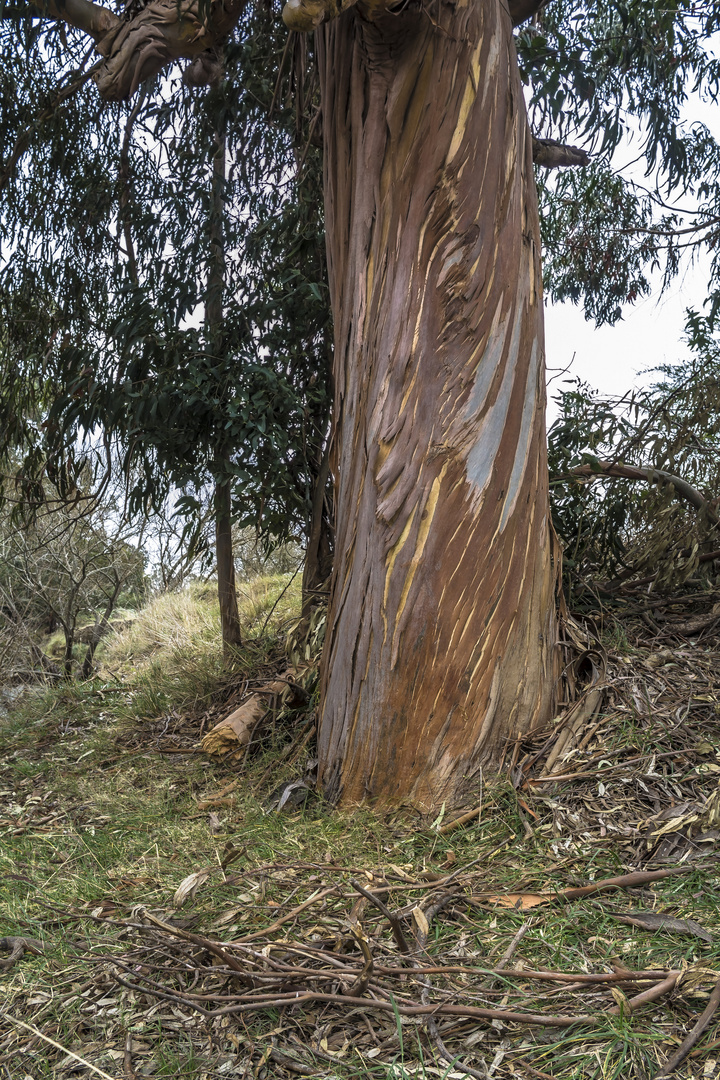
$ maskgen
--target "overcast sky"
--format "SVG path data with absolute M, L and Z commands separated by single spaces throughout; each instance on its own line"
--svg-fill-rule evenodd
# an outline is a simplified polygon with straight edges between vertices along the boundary
M 586 322 L 581 309 L 569 303 L 546 306 L 546 353 L 549 380 L 556 378 L 549 386 L 549 400 L 558 384 L 558 369 L 570 368 L 560 379 L 578 377 L 603 393 L 622 394 L 634 385 L 649 381 L 649 376 L 643 377 L 642 372 L 664 362 L 672 363 L 688 356 L 688 350 L 682 341 L 686 307 L 701 309 L 706 296 L 709 260 L 705 258 L 693 266 L 686 267 L 662 297 L 658 286 L 648 298 L 625 310 L 623 319 L 614 327 L 595 328 L 594 324 Z M 686 120 L 704 122 L 716 138 L 720 140 L 720 106 L 718 102 L 701 102 L 695 97 L 689 101 L 685 114 Z M 556 412 L 549 401 L 549 421 Z M 633 178 L 646 183 L 640 170 Z

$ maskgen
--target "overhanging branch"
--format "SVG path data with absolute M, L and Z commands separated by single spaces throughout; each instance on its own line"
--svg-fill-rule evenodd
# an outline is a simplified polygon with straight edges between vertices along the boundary
M 711 503 L 695 488 L 685 480 L 666 471 L 650 467 L 642 468 L 609 461 L 598 461 L 578 466 L 570 471 L 570 476 L 591 478 L 601 476 L 643 481 L 649 483 L 668 484 L 672 486 L 680 497 L 705 515 L 714 524 L 720 523 L 720 517 Z
M 134 94 L 142 82 L 158 73 L 170 63 L 184 59 L 194 59 L 217 45 L 236 24 L 245 6 L 246 0 L 177 0 L 152 0 L 132 18 L 120 18 L 107 8 L 88 0 L 41 0 L 37 4 L 4 9 L 4 17 L 31 16 L 58 19 L 87 33 L 95 41 L 95 49 L 104 59 L 94 76 L 101 96 L 107 100 L 126 100 Z
M 114 28 L 120 25 L 122 20 L 110 10 L 89 0 L 45 0 L 45 1 L 20 7 L 6 8 L 4 12 L 5 16 L 24 14 L 30 16 L 52 18 L 66 23 L 87 33 L 97 41 Z

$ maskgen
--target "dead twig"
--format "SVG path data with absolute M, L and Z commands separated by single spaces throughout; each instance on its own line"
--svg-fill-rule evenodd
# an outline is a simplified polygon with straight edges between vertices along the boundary
M 13 1016 L 7 1012 L 3 1012 L 1 1015 L 11 1023 L 20 1027 L 30 1032 L 39 1038 L 87 1068 L 105 1080 L 116 1080 L 112 1077 L 104 1071 L 49 1037 L 45 1035 L 32 1025 Z
M 437 833 L 443 836 L 468 823 L 474 820 L 479 820 L 482 812 L 482 803 L 479 806 L 455 819 L 438 828 Z
M 656 1080 L 670 1076 L 682 1063 L 690 1053 L 709 1026 L 715 1013 L 720 1005 L 720 979 L 718 979 L 709 1000 L 705 1010 L 680 1046 L 656 1075 Z
M 382 913 L 390 924 L 393 935 L 400 951 L 404 954 L 409 954 L 411 951 L 403 932 L 398 919 L 376 895 L 367 890 L 354 879 L 351 879 L 350 884 L 362 895 L 373 903 Z

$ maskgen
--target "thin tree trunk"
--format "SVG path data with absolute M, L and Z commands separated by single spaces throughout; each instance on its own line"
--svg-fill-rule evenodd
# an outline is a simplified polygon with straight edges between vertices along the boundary
M 318 31 L 326 142 L 325 185 L 330 286 L 335 322 L 333 471 L 336 483 L 336 551 L 323 673 L 319 749 L 319 778 L 328 797 L 349 804 L 368 798 L 384 803 L 407 801 L 424 808 L 455 801 L 481 765 L 499 762 L 509 740 L 542 724 L 552 715 L 557 562 L 549 513 L 544 421 L 544 355 L 538 219 L 526 115 L 507 9 L 499 0 L 440 0 L 429 9 L 413 5 L 392 13 L 351 10 Z
M 218 592 L 220 610 L 224 659 L 227 664 L 232 658 L 233 651 L 241 646 L 242 642 L 235 578 L 232 538 L 231 517 L 231 482 L 221 483 L 216 482 L 215 491 L 216 557 L 217 568 Z
M 63 624 L 65 642 L 63 664 L 63 677 L 68 681 L 72 679 L 73 659 L 73 655 L 75 631 L 74 620 L 71 625 Z
M 225 211 L 226 155 L 225 125 L 222 117 L 221 102 L 219 98 L 216 106 L 218 113 L 215 138 L 216 148 L 213 160 L 212 194 L 209 226 L 211 250 L 208 275 L 208 287 L 205 316 L 205 327 L 208 346 L 217 356 L 223 351 L 223 298 L 225 283 L 224 217 Z M 231 485 L 230 479 L 219 479 L 230 456 L 225 453 L 217 455 L 214 499 L 215 511 L 217 576 L 224 659 L 227 664 L 231 660 L 233 651 L 242 645 L 236 587 L 232 540 Z
M 331 523 L 327 503 L 327 488 L 330 470 L 328 450 L 324 449 L 314 487 L 308 538 L 303 572 L 302 589 L 302 617 L 307 618 L 320 601 L 327 598 L 328 583 L 332 567 Z
M 102 618 L 96 619 L 91 638 L 87 648 L 80 675 L 81 680 L 89 679 L 92 673 L 94 656 L 98 645 L 106 629 L 122 586 L 122 581 L 118 578 L 111 595 L 108 599 Z

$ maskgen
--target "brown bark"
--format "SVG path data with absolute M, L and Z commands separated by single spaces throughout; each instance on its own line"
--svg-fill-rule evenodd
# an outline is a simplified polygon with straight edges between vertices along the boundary
M 105 59 L 94 75 L 101 96 L 108 100 L 124 100 L 132 96 L 144 80 L 153 76 L 173 61 L 196 58 L 217 46 L 237 22 L 247 0 L 150 0 L 132 19 L 121 17 L 91 0 L 42 0 L 38 4 L 29 6 L 28 11 L 59 19 L 88 33 L 96 41 L 96 51 Z
M 220 610 L 224 659 L 228 663 L 232 658 L 233 651 L 241 646 L 242 640 L 237 598 L 233 553 L 231 522 L 231 486 L 229 482 L 223 483 L 216 483 L 215 492 L 216 533 L 216 555 L 218 586 L 218 594 Z
M 538 222 L 527 121 L 507 8 L 499 0 L 439 1 L 430 16 L 417 7 L 390 14 L 353 7 L 318 32 L 326 145 L 326 213 L 330 282 L 335 324 L 335 425 L 332 466 L 336 482 L 336 555 L 323 671 L 319 778 L 328 796 L 347 804 L 370 798 L 383 803 L 410 801 L 426 809 L 454 799 L 483 764 L 497 762 L 508 739 L 545 723 L 552 713 L 556 567 L 549 516 L 545 452 L 543 331 Z
M 215 136 L 216 149 L 214 155 L 209 227 L 211 249 L 209 263 L 207 293 L 205 307 L 205 328 L 208 348 L 218 356 L 223 350 L 223 300 L 225 283 L 224 217 L 225 211 L 226 155 L 225 127 L 219 115 Z M 232 537 L 231 480 L 218 478 L 226 471 L 229 453 L 218 454 L 216 465 L 215 498 L 216 559 L 224 661 L 228 663 L 232 658 L 233 651 L 241 646 L 242 642 L 236 587 Z
M 302 618 L 306 619 L 317 604 L 327 598 L 327 594 L 332 567 L 332 556 L 331 523 L 328 508 L 327 488 L 329 476 L 329 458 L 327 450 L 324 449 L 314 487 L 308 537 L 306 549 L 302 583 Z
M 532 137 L 533 163 L 548 169 L 555 168 L 578 166 L 584 167 L 589 165 L 591 161 L 590 155 L 584 149 L 574 146 L 568 145 L 549 139 L 543 139 Z

